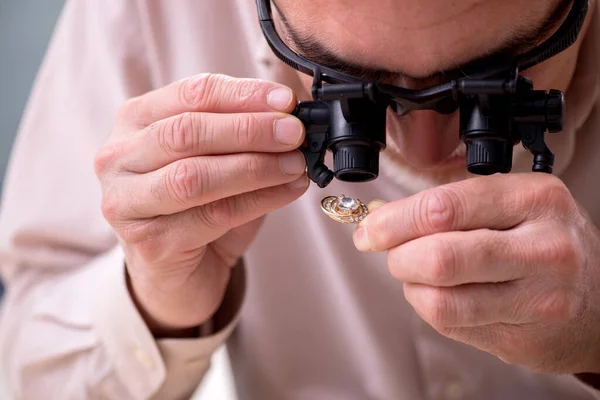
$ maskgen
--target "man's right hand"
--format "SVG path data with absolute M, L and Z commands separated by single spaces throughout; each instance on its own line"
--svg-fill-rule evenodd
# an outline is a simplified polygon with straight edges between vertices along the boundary
M 296 98 L 291 89 L 275 83 L 207 74 L 180 81 L 128 101 L 121 107 L 110 139 L 96 156 L 95 167 L 103 191 L 102 208 L 104 216 L 114 229 L 124 249 L 132 296 L 152 331 L 158 335 L 175 335 L 208 321 L 221 304 L 229 279 L 230 271 L 255 237 L 263 216 L 296 200 L 308 187 L 304 157 L 298 149 L 304 140 L 304 127 L 298 119 L 288 114 L 295 108 Z

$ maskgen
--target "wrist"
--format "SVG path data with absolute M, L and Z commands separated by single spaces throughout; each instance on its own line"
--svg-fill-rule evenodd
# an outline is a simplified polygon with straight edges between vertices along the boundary
M 144 289 L 144 285 L 139 283 L 139 280 L 132 279 L 126 268 L 126 281 L 128 290 L 133 301 L 138 311 L 149 329 L 155 338 L 195 338 L 210 335 L 213 330 L 213 317 L 219 307 L 221 300 L 210 302 L 216 304 L 212 307 L 206 307 L 206 304 L 200 305 L 196 307 L 185 307 L 169 305 L 167 301 L 163 301 L 157 296 L 151 294 L 157 290 L 148 290 Z M 187 308 L 191 309 L 190 312 L 186 313 Z

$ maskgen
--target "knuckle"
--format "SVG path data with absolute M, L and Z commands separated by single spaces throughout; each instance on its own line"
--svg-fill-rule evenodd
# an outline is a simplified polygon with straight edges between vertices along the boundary
M 421 197 L 417 205 L 416 216 L 418 220 L 417 222 L 423 232 L 443 232 L 451 230 L 456 223 L 457 211 L 456 213 L 455 201 L 449 191 L 445 190 L 433 190 Z
M 131 222 L 119 229 L 119 235 L 124 242 L 130 247 L 135 249 L 135 253 L 142 259 L 146 261 L 152 260 L 156 260 L 163 251 L 162 238 L 164 235 L 164 230 L 155 218 L 154 220 L 143 220 Z
M 555 210 L 566 213 L 573 209 L 574 204 L 571 193 L 565 184 L 557 178 L 551 180 L 551 184 L 547 185 L 546 190 L 546 198 L 551 200 L 550 201 Z
M 261 85 L 259 81 L 254 79 L 241 79 L 236 86 L 234 93 L 236 101 L 242 108 L 248 108 L 251 104 L 253 100 L 260 91 Z
M 239 167 L 241 171 L 245 171 L 245 172 L 250 180 L 257 181 L 262 179 L 264 174 L 264 167 L 263 159 L 260 155 L 256 154 L 247 154 L 240 158 L 239 163 L 240 163 Z
M 570 191 L 564 183 L 559 178 L 552 176 L 545 177 L 540 177 L 536 184 L 532 185 L 529 191 L 528 201 L 532 209 L 529 211 L 536 211 L 534 210 L 545 212 L 550 210 L 565 213 L 571 210 L 574 205 Z
M 562 232 L 557 228 L 554 234 L 541 241 L 540 254 L 543 261 L 553 265 L 559 266 L 564 272 L 572 272 L 577 269 L 583 262 L 583 251 L 575 238 L 570 234 L 566 232 Z
M 432 242 L 429 249 L 424 255 L 426 260 L 423 266 L 426 276 L 433 284 L 446 285 L 451 284 L 454 280 L 456 276 L 456 256 L 452 247 L 438 240 Z
M 249 214 L 249 210 L 258 210 L 263 208 L 262 203 L 269 198 L 266 196 L 260 196 L 265 193 L 259 193 L 259 191 L 245 193 L 243 196 L 238 197 L 236 201 L 231 203 L 231 213 L 232 217 L 236 218 L 240 215 L 245 214 Z
M 121 207 L 119 199 L 116 195 L 107 193 L 103 193 L 101 203 L 101 210 L 102 214 L 107 221 L 112 223 L 120 218 L 121 212 Z
M 133 97 L 125 101 L 117 111 L 116 117 L 117 121 L 123 122 L 128 121 L 137 121 L 140 116 L 141 104 L 142 96 L 136 96 L 138 97 Z
M 219 75 L 213 74 L 203 74 L 187 79 L 185 79 L 179 87 L 178 96 L 179 103 L 185 107 L 190 108 L 202 108 L 209 103 L 219 85 L 221 79 Z
M 561 322 L 568 321 L 575 317 L 576 311 L 576 302 L 571 294 L 566 289 L 556 289 L 546 292 L 538 298 L 538 300 L 533 308 L 533 311 L 537 317 L 550 322 Z
M 198 216 L 204 226 L 208 227 L 210 229 L 221 230 L 230 228 L 233 217 L 233 210 L 235 207 L 233 198 L 226 198 L 208 204 L 205 206 L 198 209 Z
M 441 288 L 432 288 L 427 298 L 423 312 L 425 317 L 432 326 L 438 330 L 446 328 L 449 324 L 451 316 L 451 306 L 452 308 L 451 300 L 446 291 Z
M 201 166 L 192 160 L 180 160 L 170 169 L 170 173 L 166 173 L 166 180 L 165 185 L 171 198 L 183 204 L 187 204 L 188 199 L 198 196 L 201 196 L 208 181 L 207 174 Z
M 192 113 L 187 112 L 170 119 L 169 121 L 162 125 L 158 132 L 158 138 L 159 144 L 163 150 L 169 153 L 185 153 L 197 146 L 196 133 L 195 135 L 194 117 Z
M 252 114 L 233 114 L 233 129 L 239 145 L 243 147 L 251 147 L 256 144 L 258 137 L 255 133 L 259 130 L 261 123 L 257 115 Z
M 113 142 L 111 142 L 103 146 L 95 155 L 93 164 L 96 175 L 100 177 L 107 173 L 110 169 L 114 167 L 122 152 L 122 147 Z

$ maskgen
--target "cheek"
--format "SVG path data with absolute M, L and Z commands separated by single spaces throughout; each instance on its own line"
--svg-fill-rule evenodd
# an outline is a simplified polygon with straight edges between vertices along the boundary
M 296 71 L 297 76 L 299 77 L 300 85 L 304 91 L 296 93 L 299 101 L 312 101 L 311 89 L 312 87 L 313 78 L 303 73 Z
M 541 90 L 557 89 L 566 92 L 573 77 L 577 63 L 577 47 L 572 47 L 566 51 L 522 73 L 525 76 L 532 80 L 534 84 L 534 89 Z

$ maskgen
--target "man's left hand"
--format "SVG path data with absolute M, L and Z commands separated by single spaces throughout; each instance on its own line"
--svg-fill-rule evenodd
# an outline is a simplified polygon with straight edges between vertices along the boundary
M 420 316 L 441 334 L 493 354 L 508 363 L 523 365 L 536 372 L 555 373 L 600 372 L 600 233 L 580 208 L 564 184 L 555 176 L 538 173 L 518 174 L 514 173 L 475 178 L 431 189 L 405 199 L 385 204 L 366 218 L 355 232 L 354 241 L 360 251 L 387 251 L 388 266 L 393 276 L 404 282 L 405 296 Z

